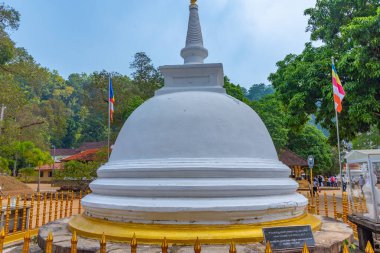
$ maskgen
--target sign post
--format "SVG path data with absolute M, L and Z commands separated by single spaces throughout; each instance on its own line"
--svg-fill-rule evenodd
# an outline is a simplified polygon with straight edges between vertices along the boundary
M 308 159 L 308 164 L 310 172 L 310 183 L 312 188 L 311 189 L 311 199 L 310 208 L 312 213 L 315 213 L 314 196 L 314 180 L 313 175 L 314 159 L 313 155 L 309 155 L 307 161 Z

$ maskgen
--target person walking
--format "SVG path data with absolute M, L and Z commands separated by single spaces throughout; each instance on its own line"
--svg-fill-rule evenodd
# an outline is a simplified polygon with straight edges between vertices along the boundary
M 345 176 L 343 174 L 342 179 L 342 184 L 343 192 L 347 191 L 346 190 L 347 184 L 347 180 Z
M 313 193 L 315 197 L 316 191 L 317 193 L 319 183 L 317 179 L 315 178 L 313 182 Z
M 320 174 L 318 177 L 319 186 L 322 187 L 323 186 L 322 181 L 322 177 Z

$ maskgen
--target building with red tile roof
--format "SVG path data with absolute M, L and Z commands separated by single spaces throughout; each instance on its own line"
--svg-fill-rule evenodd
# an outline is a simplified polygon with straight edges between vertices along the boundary
M 91 161 L 95 161 L 96 157 L 96 153 L 101 149 L 98 148 L 94 148 L 96 149 L 89 149 L 73 155 L 65 158 L 61 160 L 62 162 L 75 161 L 87 162 Z
M 103 141 L 99 142 L 85 142 L 81 144 L 78 148 L 74 149 L 50 149 L 50 155 L 54 158 L 56 162 L 61 161 L 69 157 L 79 154 L 84 151 L 97 149 L 98 150 L 107 146 L 107 142 L 106 141 Z

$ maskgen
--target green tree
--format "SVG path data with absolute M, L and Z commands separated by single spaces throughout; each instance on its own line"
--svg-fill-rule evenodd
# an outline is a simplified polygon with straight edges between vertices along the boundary
M 224 79 L 224 87 L 226 91 L 227 94 L 247 104 L 249 104 L 249 100 L 245 97 L 245 93 L 243 88 L 238 85 L 233 84 L 227 76 L 225 76 Z
M 19 26 L 19 13 L 14 9 L 10 7 L 5 5 L 4 3 L 0 3 L 0 67 L 14 57 L 15 49 L 13 41 L 11 40 L 6 32 L 6 28 L 7 29 L 17 30 Z
M 67 120 L 70 114 L 70 109 L 65 106 L 64 102 L 61 99 L 53 98 L 52 99 L 46 100 L 40 103 L 39 108 L 40 110 L 39 115 L 45 119 L 49 127 L 50 143 L 58 147 L 63 147 L 62 140 L 67 133 Z
M 253 84 L 246 93 L 246 97 L 250 100 L 253 101 L 257 101 L 259 100 L 266 95 L 273 94 L 274 92 L 274 90 L 272 86 L 270 85 L 266 85 L 263 83 L 259 83 L 261 84 Z
M 17 141 L 7 145 L 0 145 L 0 153 L 1 153 L 3 157 L 7 159 L 9 163 L 9 166 L 11 166 L 13 171 L 13 175 L 16 176 L 20 168 L 30 167 L 31 163 L 29 161 L 29 155 L 32 150 L 36 148 L 35 144 L 29 141 L 21 142 Z
M 362 0 L 358 1 L 354 0 L 317 0 L 315 6 L 316 7 L 306 9 L 304 13 L 309 16 L 308 25 L 306 30 L 311 32 L 311 39 L 314 41 L 320 40 L 327 44 L 341 44 L 341 39 L 340 33 L 341 31 L 341 27 L 350 23 L 353 18 L 368 16 L 376 13 L 376 9 L 379 5 L 379 1 L 375 0 Z
M 18 171 L 20 172 L 19 176 L 21 180 L 22 181 L 28 183 L 32 181 L 38 174 L 38 171 L 35 170 L 35 168 L 27 167 L 29 168 L 23 168 Z
M 372 126 L 369 132 L 359 134 L 352 142 L 353 146 L 353 149 L 375 149 L 380 148 L 380 131 L 378 127 Z
M 84 180 L 88 180 L 96 178 L 96 172 L 100 165 L 96 162 L 83 163 L 78 161 L 69 161 L 64 164 L 64 168 L 65 169 L 61 170 L 54 171 L 54 178 L 57 179 Z
M 40 189 L 40 167 L 45 164 L 52 164 L 53 162 L 53 160 L 49 152 L 45 152 L 41 150 L 38 148 L 34 148 L 32 149 L 27 151 L 27 161 L 38 168 L 38 185 L 37 190 L 39 193 Z
M 145 52 L 139 52 L 134 55 L 134 60 L 131 62 L 130 67 L 133 71 L 132 74 L 133 81 L 141 90 L 144 95 L 145 99 L 152 97 L 154 95 L 154 91 L 162 87 L 163 83 L 163 79 L 159 71 L 153 66 L 152 61 L 146 54 Z
M 80 189 L 85 190 L 87 187 L 89 182 L 95 179 L 97 175 L 96 172 L 100 165 L 100 163 L 96 161 L 94 162 L 83 163 L 78 161 L 69 161 L 64 164 L 64 170 L 54 170 L 53 177 L 54 181 L 59 182 L 66 186 L 70 185 L 71 186 L 76 189 Z
M 296 153 L 305 159 L 307 159 L 308 155 L 313 155 L 315 160 L 315 172 L 323 174 L 336 174 L 336 169 L 333 165 L 333 151 L 328 143 L 327 139 L 320 130 L 317 129 L 316 126 L 307 123 L 299 133 L 291 131 L 289 133 L 289 140 L 287 145 L 289 149 Z
M 335 131 L 335 115 L 332 92 L 331 75 L 331 56 L 335 57 L 337 70 L 346 92 L 346 96 L 343 102 L 343 110 L 339 117 L 340 133 L 342 138 L 352 140 L 359 133 L 367 132 L 372 125 L 380 126 L 380 90 L 379 85 L 380 71 L 379 56 L 378 52 L 380 33 L 378 29 L 379 15 L 378 9 L 380 5 L 378 1 L 368 0 L 364 1 L 348 0 L 318 0 L 315 7 L 306 10 L 305 14 L 310 16 L 308 29 L 311 33 L 311 40 L 322 40 L 322 45 L 317 47 L 308 42 L 300 55 L 290 54 L 277 63 L 278 70 L 269 76 L 269 78 L 290 115 L 289 126 L 299 131 L 309 120 L 310 115 L 315 114 L 317 123 L 330 132 L 330 141 L 334 142 L 336 138 Z
M 11 174 L 11 170 L 9 168 L 9 163 L 8 159 L 1 157 L 0 158 L 0 173 L 2 174 L 6 174 L 10 175 Z

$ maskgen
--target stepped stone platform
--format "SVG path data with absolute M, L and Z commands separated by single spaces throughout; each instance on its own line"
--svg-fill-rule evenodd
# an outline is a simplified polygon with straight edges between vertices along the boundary
M 316 247 L 309 252 L 318 253 L 336 253 L 340 252 L 343 240 L 346 240 L 351 243 L 354 241 L 353 232 L 349 226 L 332 218 L 320 217 L 322 220 L 322 226 L 320 231 L 313 232 L 316 243 Z M 31 252 L 43 252 L 45 245 L 47 236 L 50 231 L 53 233 L 54 240 L 53 241 L 55 253 L 65 253 L 70 252 L 71 238 L 72 234 L 69 230 L 67 225 L 69 218 L 65 218 L 48 224 L 41 228 L 38 235 L 37 242 L 40 248 L 32 247 Z M 90 253 L 99 252 L 99 241 L 78 236 L 78 253 Z M 237 252 L 252 253 L 263 253 L 265 249 L 264 243 L 253 243 L 251 244 L 236 244 Z M 107 252 L 118 253 L 130 253 L 130 245 L 126 243 L 117 243 L 107 241 Z M 229 251 L 229 245 L 208 245 L 202 244 L 202 253 L 227 252 Z M 194 253 L 193 245 L 173 245 L 169 244 L 169 253 Z M 159 245 L 146 245 L 138 244 L 137 252 L 142 253 L 160 253 L 161 249 Z M 9 252 L 21 252 L 22 245 L 14 248 Z M 287 252 L 300 252 L 300 249 L 292 251 Z M 199 238 L 201 243 L 202 238 Z

